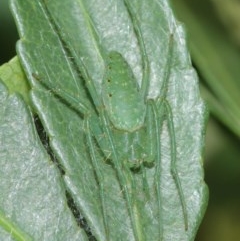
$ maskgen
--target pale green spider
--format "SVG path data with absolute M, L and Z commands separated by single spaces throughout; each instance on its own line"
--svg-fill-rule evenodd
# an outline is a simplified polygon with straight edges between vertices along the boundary
M 160 96 L 156 100 L 147 98 L 147 94 L 150 80 L 150 70 L 148 58 L 141 30 L 139 26 L 138 20 L 134 13 L 133 8 L 128 0 L 123 0 L 132 21 L 134 30 L 138 41 L 142 59 L 143 75 L 140 89 L 127 61 L 117 52 L 111 51 L 105 59 L 105 72 L 102 84 L 102 93 L 100 97 L 94 83 L 89 74 L 87 68 L 82 60 L 80 68 L 83 77 L 87 88 L 96 109 L 89 109 L 83 100 L 79 101 L 62 90 L 55 90 L 50 86 L 46 86 L 68 102 L 77 106 L 78 111 L 84 116 L 84 121 L 89 151 L 96 173 L 100 187 L 100 195 L 102 204 L 103 216 L 107 238 L 109 233 L 108 226 L 108 221 L 105 204 L 105 199 L 104 188 L 101 181 L 103 174 L 101 173 L 96 155 L 96 145 L 93 138 L 96 139 L 105 157 L 111 161 L 116 171 L 126 201 L 135 239 L 142 240 L 142 230 L 139 230 L 139 226 L 134 213 L 133 206 L 135 202 L 135 198 L 131 193 L 128 186 L 129 182 L 126 169 L 133 172 L 139 169 L 155 167 L 158 181 L 156 182 L 158 203 L 159 221 L 159 235 L 161 240 L 163 236 L 162 217 L 161 189 L 160 185 L 161 165 L 160 136 L 162 124 L 165 116 L 167 119 L 171 148 L 171 172 L 177 187 L 182 207 L 185 226 L 186 231 L 188 228 L 188 218 L 185 200 L 179 176 L 176 167 L 176 144 L 173 120 L 171 108 L 166 98 L 167 89 L 172 56 L 173 42 L 173 34 L 170 35 L 168 48 L 168 56 L 166 60 L 163 83 Z

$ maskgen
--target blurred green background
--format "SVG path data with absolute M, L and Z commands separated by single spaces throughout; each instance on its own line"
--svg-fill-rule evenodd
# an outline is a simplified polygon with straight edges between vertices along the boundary
M 205 171 L 205 179 L 209 187 L 210 193 L 210 198 L 208 208 L 204 219 L 198 233 L 196 241 L 236 241 L 240 240 L 240 148 L 239 144 L 240 130 L 240 25 L 240 0 L 171 0 L 171 3 L 179 20 L 185 23 L 188 37 L 188 42 L 191 53 L 193 63 L 199 75 L 201 82 L 201 91 L 202 95 L 208 104 L 210 111 L 210 118 L 207 129 L 205 155 L 204 161 Z M 0 65 L 8 61 L 15 55 L 15 44 L 18 38 L 15 25 L 8 7 L 8 0 L 0 0 Z
M 0 0 L 0 65 L 8 61 L 13 57 L 16 55 L 15 46 L 18 36 L 15 24 L 12 17 L 8 4 L 8 0 Z

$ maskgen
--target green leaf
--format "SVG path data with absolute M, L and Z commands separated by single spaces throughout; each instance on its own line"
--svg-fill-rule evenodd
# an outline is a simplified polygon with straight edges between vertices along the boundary
M 29 92 L 30 88 L 25 75 L 20 65 L 18 57 L 15 57 L 7 63 L 0 66 L 0 77 L 4 83 L 5 83 L 9 90 L 9 93 L 14 93 L 16 92 L 20 94 L 24 99 L 27 104 L 30 104 L 29 96 Z
M 42 240 L 87 240 L 82 230 L 78 227 L 70 210 L 67 205 L 65 190 L 59 171 L 49 157 L 42 145 L 37 134 L 33 123 L 33 119 L 21 98 L 16 95 L 8 95 L 6 88 L 1 82 L 0 87 L 0 135 L 1 139 L 0 152 L 0 163 L 1 167 L 0 174 L 0 187 L 1 191 L 0 208 L 0 228 L 1 240 L 15 240 L 19 241 Z
M 131 21 L 122 0 L 109 1 L 105 0 L 71 0 L 34 1 L 30 0 L 12 0 L 11 5 L 21 37 L 17 47 L 18 54 L 32 88 L 31 98 L 49 137 L 51 147 L 64 172 L 62 180 L 78 209 L 84 216 L 95 238 L 100 241 L 108 239 L 105 231 L 99 185 L 86 143 L 86 132 L 82 117 L 75 109 L 75 104 L 64 100 L 60 95 L 54 95 L 52 91 L 43 87 L 39 82 L 54 87 L 56 91 L 63 90 L 71 96 L 80 101 L 84 100 L 87 107 L 93 108 L 93 104 L 86 89 L 84 81 L 79 74 L 82 70 L 82 59 L 95 85 L 99 96 L 101 94 L 104 69 L 104 54 L 111 50 L 117 51 L 123 55 L 130 65 L 139 83 L 142 75 L 140 50 L 133 30 Z M 189 227 L 185 232 L 183 213 L 178 191 L 170 169 L 170 138 L 165 122 L 161 133 L 162 171 L 160 180 L 162 199 L 163 240 L 193 240 L 206 208 L 208 192 L 203 180 L 202 153 L 206 114 L 206 110 L 199 94 L 196 75 L 191 65 L 184 41 L 185 37 L 183 29 L 174 19 L 166 0 L 133 0 L 132 3 L 140 20 L 143 36 L 151 66 L 151 79 L 148 98 L 155 98 L 160 94 L 168 51 L 167 50 L 170 34 L 174 31 L 174 53 L 169 86 L 167 97 L 172 109 L 177 143 L 177 170 L 180 176 L 187 205 L 187 211 L 189 218 Z M 107 213 L 109 228 L 109 240 L 135 240 L 125 199 L 115 170 L 111 164 L 106 163 L 102 156 L 98 156 L 99 167 L 103 174 L 102 184 L 105 190 Z M 139 219 L 140 225 L 145 236 L 142 240 L 159 240 L 159 220 L 154 167 L 145 169 L 149 189 L 145 190 L 140 173 L 133 174 L 137 192 L 137 204 L 134 211 Z M 146 201 L 146 191 L 150 198 Z
M 181 20 L 186 24 L 189 34 L 189 42 L 192 58 L 206 84 L 203 88 L 203 95 L 209 105 L 211 112 L 232 131 L 239 136 L 240 132 L 239 122 L 240 116 L 240 101 L 239 94 L 240 88 L 239 81 L 240 71 L 239 67 L 240 57 L 239 49 L 233 45 L 228 36 L 217 22 L 213 11 L 210 7 L 209 1 L 196 1 L 198 2 L 179 0 L 172 0 L 176 12 Z

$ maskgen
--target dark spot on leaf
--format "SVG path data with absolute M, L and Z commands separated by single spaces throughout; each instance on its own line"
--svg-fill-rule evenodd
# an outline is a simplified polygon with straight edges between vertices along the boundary
M 112 95 L 113 94 L 109 93 L 109 97 L 112 97 Z
M 38 74 L 34 73 L 32 73 L 32 76 L 35 80 L 40 81 L 41 79 Z
M 72 212 L 73 216 L 74 216 L 76 221 L 78 225 L 79 226 L 84 229 L 89 239 L 89 240 L 96 241 L 96 239 L 93 235 L 89 226 L 86 220 L 79 210 L 76 204 L 75 203 L 73 198 L 70 193 L 66 191 L 66 195 L 67 201 L 68 206 Z
M 39 117 L 37 116 L 35 116 L 34 119 L 34 121 L 36 128 L 38 134 L 41 142 L 49 155 L 53 163 L 56 164 L 56 165 L 59 170 L 61 174 L 61 175 L 65 175 L 65 171 L 64 169 L 58 160 L 53 151 L 51 148 L 48 135 L 47 134 Z

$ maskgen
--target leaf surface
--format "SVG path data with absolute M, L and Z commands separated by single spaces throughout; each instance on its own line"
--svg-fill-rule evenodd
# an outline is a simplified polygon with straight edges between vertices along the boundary
M 93 111 L 93 101 L 86 90 L 86 85 L 80 75 L 83 61 L 92 79 L 97 90 L 97 95 L 101 97 L 104 68 L 104 56 L 111 50 L 117 51 L 123 55 L 130 65 L 140 85 L 142 74 L 140 51 L 131 20 L 125 6 L 121 0 L 108 1 L 104 0 L 93 1 L 75 0 L 27 1 L 11 0 L 12 9 L 18 25 L 21 39 L 18 45 L 18 53 L 32 88 L 32 101 L 38 113 L 49 136 L 51 147 L 64 171 L 63 180 L 66 187 L 80 211 L 86 219 L 91 231 L 97 240 L 106 240 L 107 236 L 104 224 L 99 185 L 86 142 L 86 130 L 83 124 L 83 116 L 76 111 L 74 103 L 63 101 L 60 91 L 58 96 L 54 95 L 49 89 L 43 88 L 39 81 L 58 90 L 63 90 Z M 161 185 L 162 204 L 163 240 L 194 240 L 197 229 L 205 211 L 207 200 L 207 188 L 203 181 L 202 154 L 206 110 L 199 94 L 196 75 L 191 65 L 184 41 L 185 37 L 182 27 L 176 22 L 168 5 L 165 0 L 138 1 L 134 0 L 132 3 L 139 19 L 151 67 L 150 85 L 148 94 L 148 98 L 155 99 L 160 95 L 167 56 L 167 50 L 170 34 L 174 31 L 174 50 L 167 96 L 173 113 L 177 146 L 177 169 L 181 180 L 186 201 L 189 220 L 189 228 L 185 232 L 183 214 L 178 192 L 170 168 L 170 140 L 165 121 L 161 135 L 161 148 L 162 156 L 160 185 Z M 109 226 L 109 240 L 135 240 L 125 199 L 120 186 L 115 170 L 111 164 L 106 163 L 102 156 L 98 156 L 99 167 L 103 174 L 102 184 L 105 191 L 106 201 L 105 205 Z M 156 167 L 146 168 L 146 178 L 148 185 L 147 191 L 142 180 L 142 175 L 135 173 L 133 178 L 136 184 L 137 205 L 135 211 L 144 234 L 143 240 L 159 240 L 159 219 L 156 192 L 156 180 L 155 175 Z M 146 192 L 151 197 L 146 200 Z
M 28 109 L 20 97 L 16 95 L 9 95 L 5 87 L 1 82 L 0 87 L 0 106 L 1 110 L 0 123 L 0 163 L 1 167 L 0 174 L 0 187 L 1 191 L 0 206 L 0 228 L 1 240 L 15 240 L 20 241 L 43 240 L 87 240 L 83 230 L 78 227 L 70 210 L 67 205 L 64 186 L 61 180 L 59 171 L 50 159 L 42 145 L 36 132 L 32 117 Z

